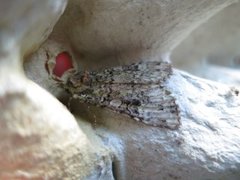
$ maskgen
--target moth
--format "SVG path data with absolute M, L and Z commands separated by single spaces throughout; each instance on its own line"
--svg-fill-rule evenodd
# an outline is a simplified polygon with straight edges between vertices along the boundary
M 135 120 L 146 124 L 147 125 L 171 129 L 176 129 L 179 127 L 180 123 L 179 109 L 174 98 L 169 91 L 165 88 L 164 83 L 172 73 L 172 69 L 171 64 L 164 62 L 141 62 L 137 63 L 95 71 L 88 72 L 82 71 L 77 72 L 69 77 L 63 87 L 74 96 L 72 97 L 77 99 L 81 102 L 108 108 L 116 112 L 128 115 Z

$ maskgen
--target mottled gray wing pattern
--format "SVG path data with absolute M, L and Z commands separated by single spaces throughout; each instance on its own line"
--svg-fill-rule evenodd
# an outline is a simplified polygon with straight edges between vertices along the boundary
M 129 115 L 131 117 L 136 120 L 144 123 L 148 125 L 168 128 L 171 129 L 176 129 L 180 123 L 178 107 L 175 101 L 175 98 L 171 96 L 171 93 L 162 85 L 171 74 L 172 70 L 171 65 L 165 62 L 142 62 L 129 65 L 106 69 L 101 71 L 85 72 L 79 72 L 71 77 L 69 79 L 65 87 L 69 91 L 82 102 L 89 103 L 95 105 L 109 108 L 117 112 Z

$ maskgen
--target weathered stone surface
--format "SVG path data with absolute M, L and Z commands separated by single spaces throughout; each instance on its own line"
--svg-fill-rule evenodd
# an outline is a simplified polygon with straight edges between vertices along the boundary
M 236 18 L 239 14 L 240 8 L 240 2 L 231 5 L 220 12 L 210 19 L 205 23 L 195 30 L 178 46 L 174 49 L 171 58 L 175 67 L 185 70 L 195 75 L 209 79 L 210 79 L 228 84 L 239 85 L 240 79 L 240 74 L 239 70 L 240 66 L 240 53 L 239 49 L 240 43 L 240 20 Z
M 205 0 L 201 1 L 193 0 L 151 0 L 146 1 L 142 0 L 138 1 L 121 0 L 117 1 L 101 0 L 103 1 L 89 0 L 70 0 L 68 6 L 62 17 L 55 27 L 51 37 L 62 43 L 71 45 L 75 58 L 85 67 L 92 68 L 103 67 L 143 60 L 159 60 L 159 56 L 165 56 L 183 39 L 195 28 L 204 21 L 211 16 L 234 1 L 232 0 L 215 0 L 209 1 Z
M 7 78 L 8 82 L 1 81 L 0 111 L 1 117 L 0 125 L 1 129 L 0 134 L 0 179 L 60 179 L 64 178 L 79 179 L 84 179 L 94 173 L 95 177 L 100 171 L 105 179 L 111 179 L 112 175 L 111 166 L 111 160 L 109 154 L 111 152 L 101 145 L 101 141 L 95 138 L 95 142 L 90 142 L 91 135 L 86 135 L 78 126 L 73 116 L 69 113 L 65 107 L 49 94 L 38 86 L 13 75 L 12 78 Z

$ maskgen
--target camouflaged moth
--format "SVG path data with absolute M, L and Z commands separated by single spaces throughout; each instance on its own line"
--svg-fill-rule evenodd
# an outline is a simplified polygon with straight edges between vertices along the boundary
M 171 64 L 164 62 L 141 62 L 133 64 L 115 67 L 97 71 L 88 72 L 80 71 L 70 76 L 64 86 L 65 89 L 71 93 L 73 97 L 84 103 L 88 103 L 94 105 L 109 108 L 113 111 L 127 115 L 138 121 L 142 122 L 148 125 L 173 129 L 179 128 L 180 122 L 179 110 L 174 98 L 169 91 L 165 88 L 164 83 L 172 73 L 172 69 Z

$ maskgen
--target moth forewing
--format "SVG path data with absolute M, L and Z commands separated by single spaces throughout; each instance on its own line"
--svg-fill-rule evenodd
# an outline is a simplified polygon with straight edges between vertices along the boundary
M 109 108 L 112 110 L 129 116 L 136 120 L 152 126 L 163 127 L 171 129 L 179 128 L 180 122 L 178 106 L 175 101 L 175 99 L 168 90 L 164 86 L 166 79 L 168 79 L 172 72 L 172 68 L 170 64 L 166 62 L 140 62 L 142 63 L 137 63 L 126 66 L 121 66 L 100 71 L 95 71 L 86 73 L 82 72 L 79 72 L 69 78 L 68 82 L 64 87 L 82 102 Z

